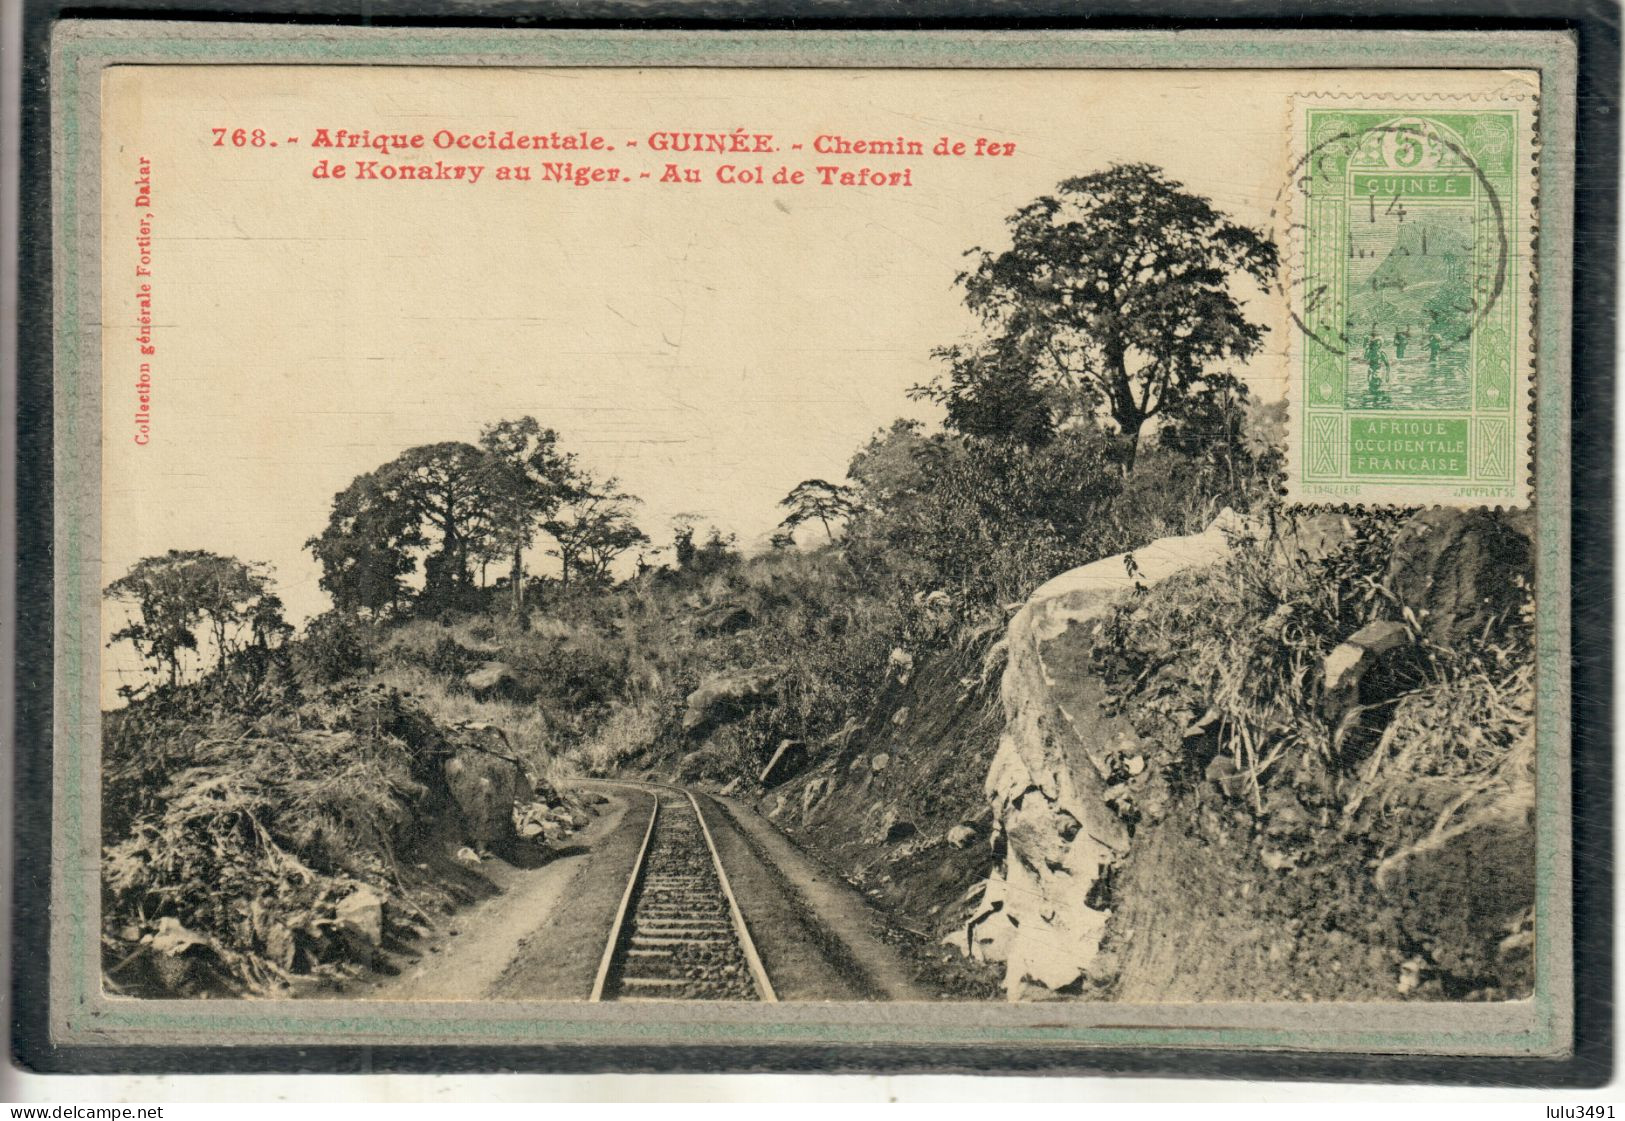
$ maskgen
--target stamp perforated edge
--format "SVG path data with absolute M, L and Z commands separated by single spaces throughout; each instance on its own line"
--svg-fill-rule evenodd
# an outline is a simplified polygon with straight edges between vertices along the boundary
M 1529 508 L 1534 490 L 1539 265 L 1540 103 L 1537 74 L 1532 80 L 1511 80 L 1503 90 L 1484 93 L 1395 93 L 1391 92 L 1303 91 L 1289 97 L 1286 125 L 1288 181 L 1283 185 L 1274 210 L 1283 231 L 1280 290 L 1288 302 L 1289 336 L 1287 349 L 1285 498 L 1289 504 L 1326 509 L 1445 507 L 1513 510 Z M 1296 216 L 1302 207 L 1297 186 L 1299 170 L 1312 154 L 1302 115 L 1312 105 L 1415 113 L 1505 108 L 1519 111 L 1516 144 L 1514 213 L 1518 221 L 1508 240 L 1514 266 L 1507 274 L 1517 280 L 1509 362 L 1514 402 L 1512 432 L 1512 494 L 1504 499 L 1448 493 L 1448 483 L 1361 483 L 1359 493 L 1345 497 L 1304 493 L 1305 439 L 1301 424 L 1305 348 L 1312 345 L 1301 326 L 1302 278 L 1309 224 Z

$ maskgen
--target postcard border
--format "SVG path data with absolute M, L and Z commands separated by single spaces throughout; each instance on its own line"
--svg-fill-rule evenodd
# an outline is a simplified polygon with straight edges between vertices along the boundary
M 59 1043 L 214 1042 L 225 1027 L 268 1041 L 390 1042 L 489 1041 L 492 1035 L 513 1043 L 844 1044 L 1270 1048 L 1552 1055 L 1567 1049 L 1568 946 L 1542 939 L 1530 1025 L 1519 1031 L 1258 1030 L 1209 1027 L 1053 1026 L 1058 1005 L 1022 1024 L 921 1025 L 862 1005 L 861 1019 L 796 1022 L 697 1016 L 672 1025 L 535 1018 L 536 1006 L 490 1009 L 504 1014 L 446 1020 L 394 1015 L 273 1016 L 262 1003 L 243 1011 L 166 1001 L 150 1014 L 129 1014 L 133 1002 L 104 1000 L 86 980 L 97 975 L 93 918 L 98 862 L 94 828 L 95 743 L 99 736 L 93 677 L 100 641 L 98 613 L 84 610 L 100 594 L 93 537 L 101 471 L 98 432 L 99 363 L 84 363 L 100 346 L 80 309 L 94 306 L 95 271 L 84 262 L 99 259 L 96 210 L 78 205 L 99 183 L 100 145 L 93 142 L 99 71 L 125 62 L 315 62 L 335 64 L 601 65 L 1125 66 L 1145 57 L 1163 66 L 1335 66 L 1328 38 L 1366 66 L 1415 64 L 1420 47 L 1432 61 L 1541 70 L 1543 161 L 1572 149 L 1574 51 L 1563 36 L 1431 36 L 1388 47 L 1338 34 L 1183 33 L 1015 33 L 994 39 L 977 33 L 423 32 L 378 32 L 188 25 L 155 42 L 131 37 L 134 31 L 163 34 L 160 24 L 61 24 L 55 48 L 57 312 L 57 797 L 54 851 L 75 853 L 54 896 L 53 966 L 74 962 L 76 983 L 53 1004 L 53 1026 Z M 1568 396 L 1566 315 L 1568 300 L 1567 242 L 1572 171 L 1543 162 L 1541 275 L 1546 278 L 1537 310 L 1541 367 L 1536 442 L 1541 604 L 1537 606 L 1540 650 L 1541 818 L 1537 863 L 1545 926 L 1568 916 Z M 1277 1021 L 1290 1006 L 1223 1006 L 1227 1020 L 1246 1008 L 1264 1009 Z M 937 1021 L 960 1005 L 924 1005 Z M 1471 1009 L 1433 1005 L 1459 1019 Z M 1372 1006 L 1343 1006 L 1368 1018 Z M 93 367 L 96 385 L 79 381 Z

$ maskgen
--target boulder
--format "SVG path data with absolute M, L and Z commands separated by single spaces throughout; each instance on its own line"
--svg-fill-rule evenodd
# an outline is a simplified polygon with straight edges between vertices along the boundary
M 280 968 L 287 972 L 296 972 L 300 957 L 298 941 L 293 931 L 282 923 L 273 923 L 267 928 L 264 939 L 264 956 Z
M 457 745 L 443 764 L 443 773 L 461 821 L 463 837 L 470 845 L 483 848 L 501 847 L 513 837 L 513 806 L 528 789 L 528 783 L 521 766 L 516 760 L 479 746 L 477 740 L 468 740 Z
M 376 949 L 382 941 L 384 901 L 370 886 L 358 885 L 351 893 L 338 902 L 335 908 L 335 919 L 337 927 L 349 943 L 359 948 Z
M 896 843 L 914 837 L 918 832 L 918 828 L 914 823 L 904 820 L 899 820 L 892 823 L 886 831 L 885 839 L 886 843 Z
M 844 750 L 852 739 L 862 728 L 861 722 L 854 718 L 849 718 L 839 730 L 822 740 L 824 754 L 838 753 Z
M 212 939 L 185 928 L 175 917 L 167 916 L 159 920 L 157 931 L 151 937 L 148 959 L 158 983 L 175 995 L 184 996 L 202 995 L 222 989 L 222 961 Z
M 807 760 L 807 751 L 804 743 L 798 740 L 784 739 L 780 743 L 760 773 L 758 781 L 765 786 L 771 786 L 783 781 L 792 776 L 804 766 Z
M 1240 798 L 1250 789 L 1250 780 L 1229 755 L 1220 753 L 1208 763 L 1204 773 L 1206 778 L 1217 786 L 1227 798 Z
M 550 807 L 543 802 L 534 802 L 526 805 L 516 806 L 513 812 L 514 829 L 521 838 L 530 839 L 540 837 L 549 842 L 557 841 L 588 822 L 585 813 L 579 814 L 563 806 Z
M 1309 838 L 1309 833 L 1317 822 L 1289 786 L 1282 785 L 1271 789 L 1264 798 L 1264 814 L 1261 832 L 1265 843 L 1260 849 L 1260 859 L 1271 870 L 1289 870 L 1296 866 L 1298 859 L 1293 850 L 1300 849 Z
M 1524 597 L 1524 586 L 1533 579 L 1531 542 L 1519 524 L 1489 511 L 1435 508 L 1419 512 L 1400 529 L 1394 541 L 1386 583 L 1400 603 L 1416 614 L 1426 639 L 1446 647 L 1483 632 L 1487 625 L 1516 613 Z
M 693 622 L 694 633 L 700 637 L 709 637 L 735 634 L 754 625 L 755 618 L 751 611 L 742 605 L 725 603 L 715 605 L 696 616 Z
M 569 829 L 577 829 L 587 824 L 588 820 L 584 814 L 578 813 L 567 806 L 562 805 L 549 808 L 546 812 L 546 817 Z
M 977 831 L 975 827 L 961 822 L 949 829 L 945 838 L 948 844 L 957 849 L 966 849 L 973 844 L 977 836 Z
M 893 840 L 892 830 L 900 824 L 899 815 L 895 807 L 887 806 L 880 803 L 873 804 L 864 817 L 862 834 L 865 840 L 876 845 Z
M 809 820 L 814 811 L 835 788 L 835 779 L 828 774 L 812 777 L 802 789 L 802 818 L 804 822 Z
M 1323 712 L 1334 722 L 1350 709 L 1362 703 L 1369 704 L 1387 697 L 1373 694 L 1371 686 L 1362 687 L 1368 677 L 1386 681 L 1397 676 L 1401 659 L 1412 647 L 1410 632 L 1403 624 L 1391 621 L 1375 621 L 1361 628 L 1327 655 L 1323 664 Z
M 894 647 L 889 655 L 886 672 L 887 681 L 895 680 L 898 685 L 906 685 L 912 675 L 914 668 L 914 659 L 912 654 L 901 647 Z
M 151 939 L 150 945 L 153 952 L 169 955 L 180 955 L 195 947 L 211 945 L 208 937 L 188 929 L 174 916 L 166 916 L 159 919 L 157 928 Z
M 677 770 L 679 781 L 690 782 L 703 778 L 711 771 L 716 758 L 715 753 L 707 746 L 683 755 L 678 762 Z
M 682 725 L 685 731 L 692 734 L 737 719 L 776 694 L 778 682 L 786 670 L 783 666 L 769 665 L 754 669 L 713 676 L 688 695 Z
M 521 684 L 510 666 L 500 661 L 488 661 L 477 669 L 464 676 L 463 681 L 470 693 L 476 700 L 485 701 L 504 699 L 509 700 L 525 700 L 527 692 Z

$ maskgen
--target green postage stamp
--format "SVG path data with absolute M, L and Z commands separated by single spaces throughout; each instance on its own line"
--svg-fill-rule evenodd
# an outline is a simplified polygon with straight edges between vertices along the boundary
M 1309 503 L 1522 506 L 1529 500 L 1532 352 L 1530 328 L 1536 278 L 1533 265 L 1535 167 L 1532 142 L 1536 103 L 1532 95 L 1515 89 L 1491 98 L 1300 97 L 1293 101 L 1291 180 L 1283 190 L 1294 240 L 1284 274 L 1292 320 L 1290 496 Z

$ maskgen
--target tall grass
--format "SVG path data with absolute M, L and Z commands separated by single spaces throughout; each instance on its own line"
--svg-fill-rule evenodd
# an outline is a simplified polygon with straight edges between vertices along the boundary
M 1264 541 L 1238 540 L 1227 564 L 1172 578 L 1114 610 L 1092 657 L 1120 708 L 1160 737 L 1201 726 L 1247 782 L 1254 809 L 1263 810 L 1265 788 L 1277 782 L 1301 788 L 1307 776 L 1323 776 L 1324 788 L 1300 793 L 1331 806 L 1349 829 L 1392 805 L 1431 805 L 1430 823 L 1422 834 L 1385 833 L 1380 845 L 1382 874 L 1419 852 L 1436 847 L 1486 821 L 1525 813 L 1533 798 L 1533 657 L 1529 607 L 1456 650 L 1427 643 L 1411 615 L 1383 584 L 1400 518 L 1386 514 L 1351 515 L 1338 546 L 1314 558 L 1297 549 L 1289 530 Z M 1412 639 L 1394 695 L 1345 711 L 1328 711 L 1322 672 L 1327 656 L 1363 624 L 1378 619 L 1406 622 Z M 1375 744 L 1350 740 L 1351 728 L 1375 725 Z M 1207 736 L 1185 736 L 1184 744 L 1205 751 Z

